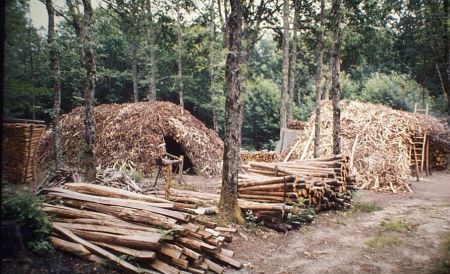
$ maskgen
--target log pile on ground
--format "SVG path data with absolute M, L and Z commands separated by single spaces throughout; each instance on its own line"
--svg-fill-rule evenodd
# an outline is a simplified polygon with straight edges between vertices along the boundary
M 358 177 L 357 188 L 372 189 L 378 191 L 388 191 L 399 192 L 409 190 L 408 182 L 411 173 L 409 156 L 411 137 L 416 133 L 425 133 L 433 140 L 440 143 L 435 137 L 446 133 L 445 128 L 435 117 L 415 114 L 403 111 L 395 110 L 385 106 L 346 100 L 341 103 L 341 123 L 342 137 L 341 141 L 342 153 L 350 156 L 350 173 Z M 312 137 L 314 133 L 314 124 L 315 116 L 313 115 L 307 124 L 304 131 L 299 136 L 297 140 L 292 146 L 288 160 L 296 160 L 300 158 L 309 159 L 313 158 L 313 146 Z M 331 101 L 322 101 L 321 138 L 321 146 L 320 153 L 322 157 L 332 154 L 332 117 L 333 113 Z M 435 147 L 430 147 L 431 152 Z
M 231 232 L 236 232 L 234 228 L 219 227 L 213 222 L 203 221 L 196 216 L 179 210 L 193 205 L 184 205 L 153 196 L 140 194 L 119 189 L 91 184 L 77 183 L 66 183 L 66 189 L 56 188 L 46 189 L 45 198 L 47 202 L 43 206 L 43 210 L 52 217 L 52 242 L 58 248 L 95 262 L 101 263 L 107 260 L 115 263 L 127 272 L 138 273 L 196 273 L 205 273 L 209 272 L 220 273 L 224 272 L 224 266 L 231 266 L 238 269 L 242 267 L 242 263 L 232 258 L 234 252 L 223 247 L 232 240 Z
M 429 150 L 430 156 L 431 168 L 435 170 L 446 170 L 448 166 L 447 154 L 450 153 L 450 135 L 448 134 L 449 130 L 448 125 L 446 119 L 439 119 L 440 123 L 445 130 L 445 131 L 435 135 L 433 139 L 431 139 L 430 144 L 430 152 Z
M 241 163 L 250 162 L 248 161 L 265 162 L 272 162 L 279 161 L 280 159 L 280 154 L 274 151 L 269 151 L 265 150 L 261 151 L 249 151 L 243 150 L 240 155 L 241 161 Z
M 297 120 L 289 120 L 288 124 L 288 128 L 290 129 L 297 130 L 303 130 L 305 128 L 305 124 L 307 124 L 303 121 Z
M 351 191 L 354 190 L 355 176 L 349 176 L 348 158 L 340 156 L 330 156 L 332 157 L 322 158 L 300 161 L 268 163 L 249 162 L 245 169 L 248 173 L 240 174 L 238 187 L 239 197 L 244 199 L 261 202 L 282 202 L 290 204 L 300 203 L 306 206 L 311 207 L 318 211 L 333 209 L 349 209 L 351 204 Z
M 245 217 L 250 217 L 251 221 L 263 221 L 263 224 L 267 227 L 279 231 L 284 232 L 294 228 L 298 228 L 302 224 L 311 222 L 314 217 L 314 212 L 308 208 L 302 208 L 297 205 L 287 205 L 286 203 L 278 202 L 267 203 L 251 201 L 251 200 L 241 198 L 237 201 Z M 220 194 L 209 193 L 177 189 L 170 189 L 167 199 L 175 202 L 206 206 L 213 206 L 218 204 L 220 200 Z M 162 191 L 155 192 L 161 197 L 165 197 L 166 193 Z
M 140 103 L 116 104 L 108 104 L 95 107 L 96 137 L 95 143 L 96 147 L 97 165 L 106 166 L 112 166 L 118 161 L 134 162 L 138 171 L 148 174 L 155 169 L 155 158 L 164 156 L 166 152 L 179 153 L 185 154 L 185 165 L 189 159 L 194 171 L 198 174 L 209 176 L 219 175 L 221 171 L 221 165 L 223 150 L 223 143 L 216 132 L 206 126 L 187 111 L 176 105 L 168 102 L 138 102 Z M 64 155 L 71 165 L 78 166 L 83 146 L 84 122 L 84 108 L 76 108 L 71 113 L 61 116 L 61 133 Z M 40 161 L 44 165 L 50 161 L 52 153 L 52 141 L 51 134 L 48 130 L 39 149 Z
M 41 121 L 28 120 L 10 119 L 4 119 L 2 126 L 3 131 L 2 138 L 2 145 L 3 157 L 2 161 L 4 176 L 8 181 L 16 183 L 34 182 L 35 178 L 36 155 L 40 140 L 45 129 L 45 124 Z

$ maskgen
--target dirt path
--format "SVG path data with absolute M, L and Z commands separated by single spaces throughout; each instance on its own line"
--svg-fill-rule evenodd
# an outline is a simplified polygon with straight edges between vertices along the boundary
M 383 208 L 372 213 L 354 212 L 329 213 L 320 215 L 313 224 L 304 227 L 297 231 L 282 234 L 264 230 L 242 230 L 239 236 L 234 239 L 233 248 L 236 258 L 245 263 L 245 268 L 238 273 L 427 273 L 441 254 L 440 243 L 450 237 L 450 175 L 443 173 L 435 173 L 432 177 L 425 178 L 418 183 L 413 182 L 413 193 L 403 194 L 378 194 L 371 191 L 360 191 L 354 201 L 363 205 L 372 200 Z M 370 244 L 379 246 L 370 248 Z M 229 273 L 236 272 L 229 269 Z M 384 221 L 385 227 L 381 226 Z

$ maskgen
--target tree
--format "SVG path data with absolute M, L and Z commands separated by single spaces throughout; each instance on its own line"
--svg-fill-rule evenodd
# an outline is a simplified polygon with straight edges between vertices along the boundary
M 53 98 L 52 129 L 54 156 L 56 167 L 57 170 L 63 166 L 62 148 L 61 141 L 60 130 L 60 126 L 61 98 L 61 93 L 60 68 L 58 52 L 55 37 L 55 13 L 52 0 L 46 0 L 46 7 L 48 15 L 48 39 L 49 55 L 51 71 L 52 75 L 51 79 L 53 88 Z
M 325 0 L 321 0 L 320 13 L 320 24 L 318 36 L 317 55 L 317 65 L 315 83 L 316 93 L 315 125 L 314 150 L 314 157 L 318 158 L 320 154 L 320 130 L 321 116 L 320 118 L 321 112 L 320 104 L 321 98 L 321 87 L 322 73 L 323 53 L 324 41 L 323 43 L 324 37 L 324 31 L 325 23 L 324 25 L 325 13 Z
M 149 85 L 148 90 L 147 99 L 151 101 L 156 101 L 156 72 L 155 49 L 155 31 L 153 19 L 153 14 L 151 6 L 151 0 L 145 0 L 147 16 L 146 20 L 147 24 L 146 42 L 148 61 L 148 77 Z
M 340 0 L 333 0 L 333 40 L 332 57 L 333 61 L 332 74 L 332 94 L 333 116 L 333 152 L 336 156 L 341 153 L 341 140 L 340 136 L 341 132 L 340 119 L 340 108 L 339 104 L 340 96 L 340 85 L 339 81 L 340 69 L 340 8 Z
M 289 5 L 289 0 L 284 0 L 283 9 L 283 34 L 282 49 L 283 53 L 282 66 L 282 86 L 281 90 L 280 113 L 280 139 L 281 137 L 281 130 L 287 127 L 287 115 L 286 108 L 288 103 L 289 97 L 288 91 L 289 77 L 289 12 L 290 14 Z
M 293 33 L 292 46 L 289 69 L 289 76 L 288 97 L 286 109 L 287 117 L 288 121 L 292 119 L 292 112 L 294 100 L 294 93 L 296 84 L 297 68 L 297 58 L 298 38 L 297 34 L 299 27 L 299 10 L 300 0 L 294 0 L 294 10 L 293 29 Z
M 241 142 L 240 119 L 241 108 L 240 95 L 240 70 L 242 27 L 242 8 L 240 0 L 230 0 L 231 11 L 228 22 L 229 36 L 229 50 L 226 62 L 226 98 L 225 135 L 221 194 L 219 207 L 222 216 L 226 219 L 243 222 L 237 198 L 238 198 L 237 186 L 238 182 L 238 173 L 240 162 L 240 148 Z
M 94 181 L 96 178 L 95 155 L 95 130 L 94 107 L 95 82 L 96 72 L 96 68 L 93 50 L 91 40 L 91 30 L 93 11 L 90 0 L 82 0 L 84 13 L 80 14 L 78 11 L 78 6 L 75 6 L 73 0 L 66 0 L 72 24 L 77 35 L 81 65 L 85 70 L 85 78 L 83 82 L 83 86 L 85 106 L 85 134 L 84 136 L 86 148 L 85 146 L 84 156 L 86 171 L 86 181 Z
M 182 35 L 181 24 L 182 17 L 181 12 L 181 0 L 176 0 L 176 13 L 177 19 L 176 17 L 177 29 L 177 55 L 178 77 L 178 87 L 179 99 L 179 103 L 182 108 L 184 108 L 184 101 L 183 97 L 184 95 L 184 87 L 183 76 L 182 67 L 183 45 Z
M 215 22 L 214 24 L 215 17 L 214 4 L 215 0 L 211 0 L 209 8 L 210 17 L 209 22 L 209 66 L 210 84 L 211 104 L 212 118 L 212 122 L 214 130 L 218 130 L 217 126 L 216 109 L 216 97 L 214 67 L 214 52 L 215 30 Z

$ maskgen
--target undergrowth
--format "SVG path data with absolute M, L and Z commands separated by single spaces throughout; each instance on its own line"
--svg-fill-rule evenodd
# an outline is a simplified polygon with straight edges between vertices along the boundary
M 376 202 L 373 201 L 371 202 L 355 201 L 357 202 L 353 202 L 353 207 L 354 211 L 359 212 L 367 213 L 371 213 L 377 211 L 379 211 L 383 209 L 381 205 L 380 205 Z

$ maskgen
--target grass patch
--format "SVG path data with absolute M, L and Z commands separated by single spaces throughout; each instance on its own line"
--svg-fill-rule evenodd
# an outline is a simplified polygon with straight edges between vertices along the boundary
M 386 220 L 382 221 L 380 225 L 385 231 L 402 232 L 408 230 L 408 224 L 402 220 L 398 219 L 394 219 L 396 220 Z
M 367 213 L 371 213 L 377 211 L 379 211 L 383 209 L 378 203 L 373 201 L 371 202 L 366 202 L 358 201 L 353 203 L 353 207 L 354 211 L 359 212 Z
M 380 234 L 370 239 L 367 242 L 366 240 L 366 245 L 372 248 L 378 249 L 382 249 L 387 246 L 391 246 L 396 244 L 401 243 L 402 240 L 399 237 L 391 235 L 384 235 Z
M 448 234 L 442 245 L 443 254 L 434 267 L 431 272 L 431 273 L 436 274 L 445 274 L 450 273 L 450 234 Z

